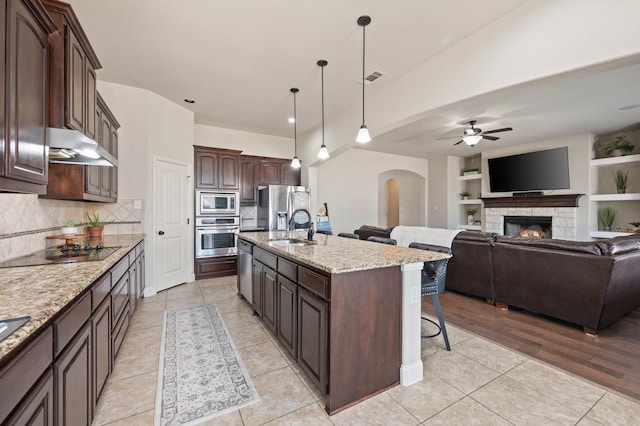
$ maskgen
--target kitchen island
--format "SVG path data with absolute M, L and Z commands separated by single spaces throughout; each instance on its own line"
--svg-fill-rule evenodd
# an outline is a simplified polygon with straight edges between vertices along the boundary
M 326 411 L 333 414 L 398 384 L 409 385 L 420 381 L 423 376 L 420 329 L 421 301 L 421 272 L 424 262 L 447 258 L 447 254 L 319 234 L 315 235 L 313 245 L 294 240 L 306 239 L 306 232 L 275 231 L 238 234 L 239 244 L 252 244 L 252 307 L 326 398 Z

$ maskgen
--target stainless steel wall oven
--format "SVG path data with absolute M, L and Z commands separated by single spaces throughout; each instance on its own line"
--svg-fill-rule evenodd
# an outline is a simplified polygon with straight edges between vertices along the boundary
M 218 217 L 196 217 L 195 250 L 195 258 L 233 255 L 237 255 L 236 240 L 236 233 L 239 232 L 239 216 L 231 216 L 225 217 L 222 216 Z

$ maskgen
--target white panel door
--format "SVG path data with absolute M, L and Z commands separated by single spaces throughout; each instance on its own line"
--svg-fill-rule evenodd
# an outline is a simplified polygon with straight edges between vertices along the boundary
M 157 159 L 154 163 L 155 199 L 155 237 L 156 243 L 155 282 L 156 292 L 187 282 L 189 269 L 188 248 L 189 241 L 188 204 L 187 190 L 188 186 L 188 166 Z

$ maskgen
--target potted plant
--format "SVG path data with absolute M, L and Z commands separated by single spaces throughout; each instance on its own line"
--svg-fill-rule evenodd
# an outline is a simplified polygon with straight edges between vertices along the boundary
M 623 170 L 619 169 L 614 172 L 614 179 L 618 195 L 619 194 L 624 194 L 628 186 L 628 182 L 629 170 Z
M 606 157 L 625 155 L 631 153 L 635 149 L 635 145 L 634 145 L 628 140 L 626 136 L 617 136 L 614 140 L 605 142 L 599 145 L 598 150 Z
M 75 220 L 73 219 L 68 219 L 63 222 L 63 226 L 61 229 L 61 233 L 64 235 L 78 234 L 78 230 L 76 226 L 75 228 Z
M 100 220 L 99 213 L 95 213 L 87 213 L 88 224 L 87 227 L 87 231 L 89 234 L 90 238 L 101 238 L 104 227 L 103 226 L 112 222 L 104 222 Z
M 477 168 L 467 168 L 463 170 L 463 175 L 465 176 L 470 175 L 474 175 L 479 173 L 479 169 Z
M 617 212 L 613 209 L 609 207 L 606 207 L 599 210 L 598 215 L 604 231 L 610 231 L 616 216 Z
M 465 190 L 459 194 L 462 198 L 463 200 L 467 200 L 471 194 L 470 191 Z
M 468 225 L 473 225 L 474 223 L 474 216 L 478 210 L 477 208 L 470 208 L 466 210 L 467 215 L 467 219 Z

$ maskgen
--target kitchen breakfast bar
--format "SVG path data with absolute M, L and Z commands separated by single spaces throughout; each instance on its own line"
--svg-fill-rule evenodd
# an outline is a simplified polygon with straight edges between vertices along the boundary
M 410 385 L 423 379 L 423 368 L 421 357 L 421 271 L 425 262 L 446 258 L 447 254 L 320 234 L 315 234 L 313 242 L 306 241 L 306 232 L 274 231 L 270 232 L 244 232 L 237 235 L 240 252 L 251 253 L 251 274 L 238 270 L 238 293 L 250 302 L 254 311 L 275 335 L 319 390 L 326 396 L 326 412 L 333 414 L 398 384 Z

